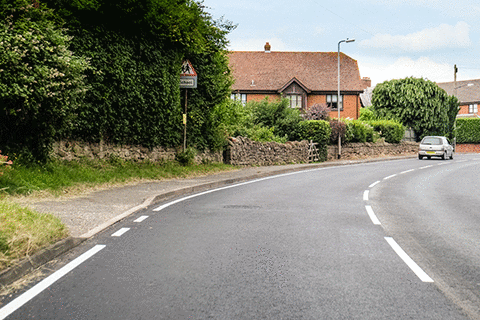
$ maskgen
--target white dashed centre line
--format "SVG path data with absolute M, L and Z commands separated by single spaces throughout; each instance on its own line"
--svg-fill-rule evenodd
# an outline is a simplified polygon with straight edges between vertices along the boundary
M 397 254 L 410 268 L 420 279 L 421 281 L 426 282 L 434 282 L 432 278 L 431 278 L 412 260 L 406 253 L 396 242 L 393 238 L 389 237 L 385 237 L 385 239 L 390 245 Z
M 368 214 L 374 225 L 381 225 L 380 221 L 379 221 L 374 212 L 371 206 L 368 205 L 365 207 Z
M 411 170 L 407 170 L 400 173 L 401 174 L 403 174 L 414 171 L 416 169 L 409 169 Z
M 389 176 L 388 176 L 384 178 L 383 179 L 383 180 L 387 180 L 391 178 L 396 176 L 398 174 L 394 174 Z
M 142 222 L 150 216 L 147 216 L 143 215 L 145 216 L 141 216 L 135 220 L 133 221 L 138 223 Z
M 118 231 L 111 235 L 113 237 L 119 237 L 123 235 L 125 233 L 131 229 L 129 228 L 122 228 L 118 230 Z
M 426 166 L 418 168 L 420 169 L 424 169 L 432 167 L 434 165 L 428 165 Z

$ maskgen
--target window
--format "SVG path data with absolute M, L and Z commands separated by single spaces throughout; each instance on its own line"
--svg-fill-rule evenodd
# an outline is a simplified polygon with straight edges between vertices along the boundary
M 235 101 L 240 101 L 244 106 L 247 102 L 247 94 L 236 93 L 232 93 L 231 95 L 231 99 Z
M 302 106 L 302 96 L 300 95 L 287 95 L 288 100 L 289 99 L 291 109 L 292 108 L 301 108 Z
M 337 101 L 337 95 L 328 95 L 326 96 L 327 100 L 327 104 L 331 109 L 332 110 L 338 110 L 337 107 L 338 102 Z M 343 110 L 343 95 L 340 95 L 340 110 Z
M 478 112 L 478 105 L 476 104 L 473 104 L 469 105 L 469 113 L 472 114 L 477 114 Z

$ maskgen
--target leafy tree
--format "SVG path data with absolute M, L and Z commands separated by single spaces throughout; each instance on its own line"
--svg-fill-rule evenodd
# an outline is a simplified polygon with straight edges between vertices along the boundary
M 377 85 L 373 92 L 372 104 L 374 112 L 381 118 L 386 118 L 400 121 L 404 126 L 412 128 L 419 139 L 427 135 L 444 135 L 452 137 L 453 133 L 455 118 L 459 110 L 458 101 L 456 97 L 450 96 L 442 89 L 438 87 L 435 83 L 428 80 L 410 77 L 405 79 L 386 81 L 381 84 Z
M 79 107 L 88 87 L 84 79 L 84 72 L 90 68 L 87 59 L 75 55 L 69 48 L 70 36 L 66 35 L 65 31 L 57 26 L 53 13 L 42 5 L 37 8 L 30 0 L 22 0 L 8 1 L 1 1 L 0 16 L 0 140 L 6 152 L 22 154 L 37 160 L 45 160 L 55 136 L 66 128 L 74 111 Z

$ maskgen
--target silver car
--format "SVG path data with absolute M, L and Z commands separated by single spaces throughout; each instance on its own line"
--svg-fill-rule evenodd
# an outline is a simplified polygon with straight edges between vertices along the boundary
M 422 139 L 419 147 L 418 158 L 422 160 L 425 156 L 428 160 L 433 156 L 441 157 L 446 160 L 449 159 L 453 159 L 453 155 L 454 151 L 452 146 L 449 142 L 447 138 L 443 136 L 427 136 Z

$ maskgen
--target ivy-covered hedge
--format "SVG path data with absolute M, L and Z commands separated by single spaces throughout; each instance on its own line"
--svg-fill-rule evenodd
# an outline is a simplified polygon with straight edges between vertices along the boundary
M 456 143 L 480 143 L 480 118 L 468 118 L 464 119 L 456 119 Z
M 389 120 L 379 120 L 377 121 L 369 121 L 368 124 L 372 126 L 374 130 L 380 134 L 380 136 L 384 138 L 386 142 L 391 143 L 400 143 L 404 136 L 405 130 L 404 126 L 400 123 L 395 121 Z
M 328 152 L 328 145 L 330 138 L 331 132 L 331 128 L 329 122 L 322 120 L 307 120 L 298 123 L 297 128 L 297 133 L 300 140 L 311 140 L 318 144 L 317 148 L 319 152 L 320 161 L 326 161 Z

